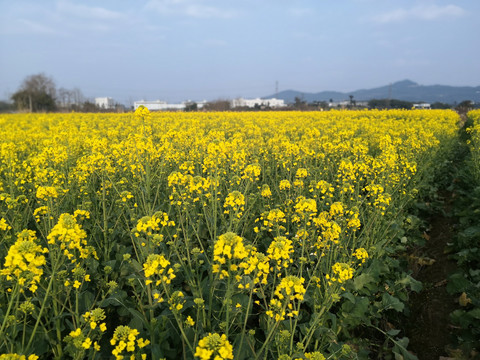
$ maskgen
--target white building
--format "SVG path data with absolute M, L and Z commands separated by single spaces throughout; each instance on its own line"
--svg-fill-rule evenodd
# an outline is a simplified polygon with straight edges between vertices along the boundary
M 283 107 L 286 106 L 283 99 L 278 99 L 274 98 L 268 99 L 259 99 L 261 98 L 249 99 L 238 98 L 231 101 L 231 106 L 232 108 L 239 107 L 246 107 L 253 108 L 256 106 L 265 106 L 273 108 Z
M 113 98 L 109 97 L 98 97 L 96 98 L 95 99 L 95 105 L 103 109 L 111 109 L 115 108 L 115 104 Z
M 413 108 L 416 109 L 431 109 L 431 105 L 428 103 L 420 103 L 418 104 L 413 104 Z
M 177 104 L 170 104 L 165 101 L 159 100 L 149 101 L 143 100 L 133 102 L 135 110 L 142 105 L 146 107 L 150 111 L 183 110 L 185 110 L 186 106 L 195 103 L 191 101 L 185 101 L 181 103 Z M 200 102 L 195 102 L 197 104 L 197 109 L 201 109 L 205 105 L 206 101 L 202 101 Z
M 368 107 L 368 101 L 359 101 L 353 100 L 353 105 L 352 102 L 349 100 L 342 100 L 344 101 L 329 102 L 328 105 L 331 108 L 347 108 L 350 106 L 357 107 L 355 108 L 362 107 Z

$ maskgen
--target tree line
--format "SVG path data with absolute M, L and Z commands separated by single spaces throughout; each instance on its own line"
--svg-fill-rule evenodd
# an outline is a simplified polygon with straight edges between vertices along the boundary
M 93 103 L 85 99 L 80 89 L 77 88 L 71 89 L 60 88 L 57 90 L 54 80 L 43 73 L 30 75 L 25 78 L 16 92 L 11 96 L 12 104 L 0 101 L 0 112 L 12 111 L 35 112 L 72 111 L 85 112 L 92 112 L 103 111 Z M 369 100 L 367 105 L 360 106 L 351 94 L 350 101 L 346 101 L 346 105 L 342 105 L 341 108 L 354 109 L 368 108 L 373 109 L 411 109 L 415 103 L 412 102 L 394 99 L 373 99 Z M 329 102 L 323 101 L 316 101 L 309 103 L 296 96 L 295 102 L 282 110 L 325 110 L 332 109 L 332 98 Z M 459 111 L 463 111 L 476 107 L 473 102 L 467 100 L 457 104 L 434 103 L 430 105 L 432 109 L 446 109 L 453 108 Z M 204 106 L 204 110 L 209 111 L 224 111 L 233 110 L 230 106 L 230 102 L 224 99 L 210 102 Z M 243 109 L 235 108 L 236 111 L 250 111 L 271 110 L 271 108 L 259 106 L 254 108 L 247 108 Z M 191 103 L 184 111 L 196 111 L 197 107 L 195 103 Z
M 102 110 L 92 102 L 86 99 L 79 88 L 67 89 L 62 87 L 58 89 L 53 79 L 43 73 L 30 75 L 25 78 L 16 92 L 11 95 L 12 104 L 5 102 L 0 102 L 0 112 L 12 111 L 31 112 L 77 111 L 80 112 L 94 112 Z

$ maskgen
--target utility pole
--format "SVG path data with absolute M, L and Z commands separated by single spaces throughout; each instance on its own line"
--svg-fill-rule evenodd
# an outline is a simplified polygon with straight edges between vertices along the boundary
M 387 103 L 386 106 L 387 104 L 387 109 L 390 109 L 390 104 L 392 96 L 392 83 L 389 84 L 388 95 Z

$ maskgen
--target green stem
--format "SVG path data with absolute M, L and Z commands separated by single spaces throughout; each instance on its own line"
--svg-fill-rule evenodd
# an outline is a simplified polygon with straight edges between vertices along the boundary
M 274 333 L 280 322 L 281 321 L 276 321 L 274 325 L 271 329 L 267 336 L 267 337 L 261 348 L 257 354 L 258 355 L 254 358 L 258 360 L 269 343 Z M 268 353 L 265 353 L 265 357 L 267 354 Z
M 107 214 L 106 203 L 106 189 L 105 178 L 105 174 L 106 173 L 102 172 L 102 201 L 103 223 L 103 234 L 104 242 L 103 240 L 104 248 L 104 256 L 107 260 L 109 257 L 109 253 L 108 236 L 107 232 L 108 224 Z
M 249 296 L 249 300 L 245 314 L 245 316 L 243 326 L 241 333 L 241 336 L 240 343 L 237 349 L 236 354 L 234 358 L 238 357 L 241 352 L 246 331 L 246 329 L 250 307 L 252 303 L 253 288 L 254 288 L 253 282 L 252 280 L 251 286 L 251 290 Z
M 177 313 L 177 310 L 173 309 L 172 312 L 178 325 L 180 331 L 185 342 L 192 353 L 193 355 L 194 351 L 193 347 L 189 341 L 187 336 L 184 331 L 182 322 Z M 169 302 L 170 298 L 166 285 L 165 287 L 165 282 L 162 282 L 163 287 L 168 300 Z
M 25 352 L 28 352 L 32 344 L 34 338 L 44 310 L 45 310 L 45 306 L 47 302 L 48 296 L 52 287 L 54 281 L 55 273 L 55 269 L 54 269 L 51 275 L 51 277 L 44 297 L 41 308 L 39 313 L 31 335 L 29 341 L 25 350 Z
M 25 342 L 26 328 L 26 323 L 27 313 L 25 313 L 24 316 L 23 328 L 22 339 L 22 350 L 24 347 Z
M 12 297 L 10 301 L 9 302 L 9 306 L 8 306 L 6 314 L 4 316 L 3 322 L 1 327 L 0 330 L 0 338 L 3 338 L 3 332 L 6 326 L 7 321 L 10 314 L 10 312 L 12 308 L 14 300 L 18 295 L 19 287 L 18 280 L 15 284 L 15 287 L 13 291 L 12 292 Z
M 154 313 L 152 299 L 152 294 L 150 284 L 148 284 L 147 287 L 148 298 L 149 304 L 150 310 L 149 308 L 150 321 L 149 323 L 150 327 L 151 343 L 153 344 L 157 343 L 155 341 L 155 332 L 153 328 L 154 318 Z M 153 352 L 153 347 L 152 346 L 152 350 Z M 153 353 L 152 354 L 152 359 L 153 357 Z

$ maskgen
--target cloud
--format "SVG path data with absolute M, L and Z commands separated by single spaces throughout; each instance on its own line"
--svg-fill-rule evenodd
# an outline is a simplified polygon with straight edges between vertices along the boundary
M 465 15 L 467 11 L 456 5 L 447 5 L 443 6 L 431 5 L 420 5 L 409 9 L 399 8 L 376 16 L 373 20 L 379 23 L 383 24 L 413 20 L 426 20 L 430 21 L 445 18 L 457 18 Z
M 39 34 L 56 34 L 57 32 L 53 29 L 49 27 L 39 23 L 30 20 L 24 19 L 19 19 L 19 22 L 23 25 L 26 32 L 33 32 Z
M 421 19 L 430 20 L 435 20 L 439 18 L 449 17 L 451 18 L 455 17 L 455 18 L 463 16 L 467 12 L 458 6 L 454 5 L 447 5 L 442 7 L 431 5 L 432 6 L 417 7 L 413 8 L 413 15 Z
M 60 12 L 65 13 L 79 17 L 100 20 L 115 20 L 124 18 L 126 16 L 124 14 L 114 11 L 100 7 L 92 7 L 71 3 L 67 1 L 59 1 L 57 4 L 57 8 Z
M 176 14 L 196 18 L 221 18 L 226 19 L 234 17 L 237 14 L 232 10 L 201 4 L 197 1 L 195 2 L 191 0 L 150 0 L 145 7 L 147 9 L 156 11 L 161 14 Z
M 209 6 L 199 5 L 189 5 L 185 7 L 185 13 L 189 16 L 200 18 L 230 18 L 234 16 L 234 13 L 230 11 L 217 8 Z
M 397 22 L 404 20 L 408 15 L 408 11 L 407 11 L 403 9 L 397 9 L 387 13 L 381 14 L 375 18 L 376 22 L 382 23 L 386 23 Z
M 22 18 L 14 20 L 5 27 L 0 28 L 0 34 L 8 35 L 17 34 L 25 34 L 48 35 L 63 35 L 51 27 L 42 24 L 34 21 Z

